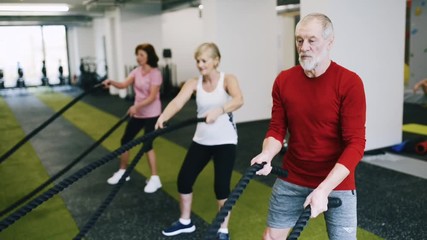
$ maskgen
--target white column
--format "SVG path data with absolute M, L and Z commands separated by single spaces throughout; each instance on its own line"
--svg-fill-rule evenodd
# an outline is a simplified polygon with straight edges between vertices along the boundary
M 106 12 L 106 23 L 105 32 L 106 30 L 107 60 L 109 65 L 108 74 L 110 79 L 113 79 L 118 81 L 122 81 L 126 78 L 125 73 L 123 55 L 122 45 L 120 17 L 121 17 L 119 8 Z M 111 86 L 110 91 L 111 94 L 117 94 L 122 98 L 126 97 L 127 91 L 126 89 L 117 89 Z M 103 44 L 102 39 L 98 39 L 98 44 Z
M 79 63 L 80 63 L 78 47 L 79 47 L 78 42 L 77 30 L 76 28 L 78 27 L 70 26 L 68 29 L 67 35 L 68 39 L 69 56 L 70 76 L 71 81 L 73 81 L 73 77 L 76 76 L 80 75 L 79 68 Z
M 278 15 L 278 25 L 277 32 L 279 33 L 278 40 L 278 50 L 277 48 L 278 54 L 278 61 L 277 65 L 278 73 L 283 70 L 292 67 L 296 64 L 296 60 L 295 35 L 293 30 L 295 26 L 296 22 L 295 16 L 299 14 L 299 10 L 298 12 L 282 13 Z
M 203 20 L 204 38 L 205 41 L 212 41 L 216 43 L 221 50 L 222 58 L 219 69 L 227 73 L 232 73 L 238 78 L 244 97 L 245 105 L 235 113 L 237 122 L 243 122 L 270 118 L 271 114 L 271 88 L 277 73 L 277 48 L 278 44 L 276 1 L 274 0 L 202 0 L 203 8 L 202 16 Z
M 402 138 L 403 107 L 404 87 L 403 83 L 404 57 L 405 22 L 406 0 L 378 0 L 372 1 L 366 0 L 354 1 L 332 0 L 301 0 L 300 6 L 301 12 L 301 17 L 311 12 L 322 12 L 330 17 L 335 27 L 335 43 L 332 56 L 334 61 L 358 73 L 364 82 L 367 101 L 367 118 L 366 129 L 367 145 L 366 150 L 375 149 L 393 145 L 401 142 Z

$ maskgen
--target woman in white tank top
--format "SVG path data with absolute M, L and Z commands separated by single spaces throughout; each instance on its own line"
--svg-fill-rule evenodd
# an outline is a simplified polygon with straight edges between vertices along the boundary
M 165 122 L 171 119 L 188 101 L 194 92 L 196 93 L 197 113 L 197 118 L 206 118 L 206 122 L 198 123 L 194 137 L 179 173 L 177 182 L 180 199 L 181 212 L 179 220 L 163 230 L 162 233 L 167 236 L 173 236 L 182 233 L 189 233 L 195 231 L 195 225 L 191 222 L 192 187 L 197 177 L 210 160 L 213 160 L 215 172 L 215 192 L 219 208 L 223 206 L 230 192 L 230 182 L 236 155 L 237 132 L 232 113 L 243 105 L 243 97 L 236 77 L 230 74 L 226 74 L 217 70 L 221 56 L 217 46 L 213 43 L 203 43 L 196 49 L 195 56 L 196 64 L 200 73 L 199 77 L 188 80 L 183 86 L 178 94 L 167 106 L 156 123 L 156 128 L 163 128 Z M 218 232 L 217 239 L 229 239 L 228 226 L 229 215 L 227 216 Z

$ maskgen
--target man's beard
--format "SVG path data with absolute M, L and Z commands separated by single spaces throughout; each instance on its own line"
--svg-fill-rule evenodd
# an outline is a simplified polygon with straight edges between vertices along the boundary
M 321 53 L 321 54 L 316 57 L 311 57 L 305 60 L 304 61 L 301 57 L 302 54 L 299 55 L 299 60 L 300 64 L 305 71 L 313 71 L 318 66 L 321 61 L 327 57 L 327 49 L 324 49 Z

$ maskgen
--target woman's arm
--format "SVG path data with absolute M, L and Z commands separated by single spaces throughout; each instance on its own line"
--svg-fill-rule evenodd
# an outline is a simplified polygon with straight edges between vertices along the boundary
M 162 113 L 159 117 L 155 127 L 156 129 L 165 127 L 163 126 L 164 122 L 165 122 L 172 118 L 175 114 L 181 110 L 183 106 L 187 103 L 193 93 L 196 89 L 197 85 L 197 79 L 195 78 L 196 79 L 191 79 L 186 82 L 182 87 L 180 91 L 176 97 L 168 104 Z
M 243 104 L 243 97 L 236 77 L 232 75 L 228 74 L 225 76 L 224 83 L 224 88 L 227 93 L 231 96 L 231 100 L 219 108 L 210 110 L 206 115 L 206 121 L 207 123 L 211 123 L 215 122 L 217 118 L 221 115 L 225 113 L 232 112 L 240 108 Z
M 132 117 L 133 116 L 138 112 L 138 110 L 152 103 L 156 98 L 156 97 L 160 90 L 161 85 L 152 85 L 150 88 L 150 93 L 148 97 L 141 101 L 135 104 L 129 108 L 129 113 Z
M 243 97 L 237 78 L 233 75 L 226 75 L 224 85 L 225 89 L 232 98 L 232 99 L 223 106 L 223 110 L 225 113 L 230 112 L 232 112 L 238 109 L 242 106 L 244 102 Z
M 133 83 L 134 81 L 134 77 L 130 75 L 124 80 L 126 81 L 120 82 L 109 79 L 108 79 L 102 82 L 105 87 L 113 86 L 117 88 L 122 89 L 127 87 Z

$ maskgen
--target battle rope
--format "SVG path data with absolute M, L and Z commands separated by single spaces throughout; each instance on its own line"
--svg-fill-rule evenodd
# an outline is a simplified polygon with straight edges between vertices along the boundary
M 106 155 L 100 159 L 82 168 L 70 176 L 66 178 L 37 197 L 10 215 L 3 219 L 0 223 L 0 232 L 2 231 L 25 215 L 29 212 L 54 196 L 81 178 L 97 168 L 112 160 L 119 156 L 126 151 L 147 140 L 147 139 L 154 138 L 161 135 L 176 129 L 180 128 L 196 123 L 205 121 L 205 119 L 199 118 L 193 118 L 181 122 L 172 126 L 157 130 L 131 141 L 112 152 Z
M 309 204 L 303 211 L 296 223 L 291 232 L 287 238 L 287 240 L 297 240 L 301 233 L 304 227 L 306 226 L 311 215 L 311 208 Z M 342 205 L 341 199 L 333 197 L 329 197 L 328 200 L 328 208 L 336 208 Z
M 38 193 L 51 183 L 60 177 L 68 171 L 94 149 L 98 146 L 109 136 L 124 122 L 128 119 L 129 114 L 126 114 L 109 130 L 100 138 L 88 148 L 83 152 L 75 159 L 64 168 L 60 171 L 47 180 L 38 187 L 6 208 L 0 212 L 0 217 L 5 215 L 22 204 L 27 201 Z
M 92 88 L 87 91 L 85 91 L 75 98 L 65 106 L 53 115 L 47 120 L 28 134 L 22 139 L 14 146 L 1 156 L 0 157 L 0 164 L 4 161 L 17 150 L 29 140 L 39 132 L 47 126 L 54 120 L 64 113 L 67 110 L 81 99 L 90 92 L 96 89 L 101 86 L 102 86 L 102 83 L 101 83 L 94 85 Z
M 117 184 L 112 189 L 109 194 L 91 217 L 86 223 L 80 231 L 73 239 L 74 240 L 81 240 L 87 233 L 95 224 L 98 219 L 109 205 L 112 201 L 118 192 L 126 181 L 125 180 L 130 174 L 132 172 L 136 165 L 142 157 L 144 153 L 148 149 L 148 145 L 144 144 L 140 151 L 137 154 L 134 159 L 124 173 Z
M 215 239 L 217 232 L 224 220 L 228 215 L 234 205 L 250 181 L 258 170 L 262 169 L 265 163 L 261 164 L 255 164 L 251 166 L 246 170 L 244 175 L 239 181 L 234 189 L 233 189 L 228 198 L 217 214 L 206 234 L 205 239 Z M 272 166 L 271 174 L 272 173 L 281 177 L 287 177 L 287 172 L 281 168 Z

